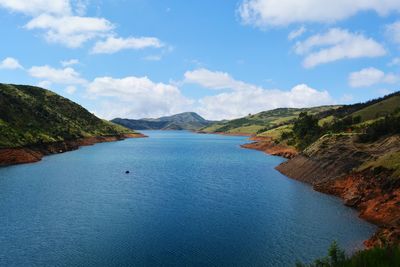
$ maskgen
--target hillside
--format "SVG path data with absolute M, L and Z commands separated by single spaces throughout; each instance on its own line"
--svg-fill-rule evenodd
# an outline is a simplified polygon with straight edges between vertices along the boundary
M 0 164 L 13 163 L 18 163 L 18 157 L 14 148 L 25 148 L 27 147 L 41 151 L 34 158 L 40 158 L 43 154 L 69 150 L 77 148 L 79 145 L 104 141 L 108 139 L 120 139 L 126 137 L 137 137 L 141 136 L 133 131 L 112 123 L 98 118 L 79 105 L 48 90 L 36 87 L 22 85 L 0 84 L 0 150 Z M 48 149 L 50 145 L 54 148 Z
M 281 125 L 285 125 L 297 118 L 301 112 L 307 112 L 311 114 L 315 114 L 326 111 L 339 108 L 341 106 L 321 106 L 323 107 L 305 108 L 280 108 L 268 111 L 261 112 L 253 115 L 249 115 L 245 117 L 228 121 L 222 122 L 217 122 L 199 130 L 202 132 L 209 133 L 243 134 L 254 134 L 265 131 L 268 129 L 280 126 Z
M 246 148 L 261 150 L 267 153 L 286 157 L 290 159 L 278 166 L 277 170 L 290 177 L 313 185 L 316 190 L 341 197 L 346 205 L 359 209 L 361 217 L 380 226 L 379 230 L 365 245 L 370 246 L 400 243 L 400 98 L 400 93 L 395 93 L 390 95 L 364 103 L 350 105 L 313 114 L 304 112 L 299 114 L 297 118 L 277 127 L 269 127 L 252 137 L 255 142 L 242 146 Z
M 116 118 L 111 121 L 115 123 L 121 125 L 130 129 L 139 130 L 196 130 L 211 124 L 212 122 L 206 120 L 196 113 L 192 112 L 187 112 L 169 116 L 163 117 L 155 119 L 143 119 L 137 120 Z

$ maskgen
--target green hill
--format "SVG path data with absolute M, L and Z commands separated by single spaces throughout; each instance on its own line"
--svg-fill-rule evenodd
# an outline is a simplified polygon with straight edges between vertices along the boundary
M 210 133 L 216 132 L 221 133 L 233 133 L 254 134 L 266 131 L 269 129 L 288 124 L 289 123 L 294 120 L 298 117 L 300 113 L 305 112 L 312 114 L 316 114 L 338 108 L 341 106 L 320 106 L 322 107 L 306 108 L 281 108 L 268 111 L 261 112 L 253 115 L 249 115 L 245 117 L 228 121 L 222 122 L 218 122 L 206 127 L 199 129 L 203 132 Z
M 134 133 L 133 131 L 98 118 L 79 105 L 48 90 L 36 87 L 22 85 L 0 84 L 0 148 L 9 148 L 20 147 L 43 143 L 48 143 L 67 140 L 73 140 L 86 137 L 101 136 L 115 136 Z
M 390 114 L 394 112 L 398 109 L 400 109 L 400 95 L 398 94 L 393 94 L 395 95 L 388 97 L 390 98 L 385 98 L 381 101 L 377 103 L 375 103 L 364 108 L 351 114 L 353 117 L 360 116 L 362 120 L 363 121 L 374 120 Z

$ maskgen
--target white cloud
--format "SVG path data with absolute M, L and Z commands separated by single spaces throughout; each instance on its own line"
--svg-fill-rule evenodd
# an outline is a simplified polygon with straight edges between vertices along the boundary
M 63 67 L 73 66 L 74 65 L 79 64 L 79 60 L 77 59 L 72 59 L 63 61 L 60 62 Z
M 74 94 L 77 90 L 78 89 L 74 86 L 67 86 L 65 90 L 68 94 Z
M 397 21 L 397 22 L 390 24 L 386 26 L 386 33 L 388 37 L 396 43 L 400 45 L 400 21 Z
M 128 49 L 135 49 L 135 50 L 147 48 L 159 48 L 164 47 L 162 43 L 159 39 L 152 37 L 141 37 L 137 38 L 133 37 L 125 38 L 118 38 L 109 36 L 105 41 L 100 41 L 96 43 L 91 52 L 97 54 L 103 53 L 110 54 L 115 53 L 121 50 Z
M 243 0 L 239 7 L 238 12 L 244 24 L 254 25 L 259 27 L 288 25 L 294 23 L 302 23 L 313 22 L 330 23 L 348 18 L 362 11 L 373 11 L 382 16 L 386 15 L 392 12 L 400 11 L 400 1 L 396 0 L 337 0 L 333 1 L 313 0 Z
M 44 66 L 34 66 L 29 69 L 28 72 L 31 76 L 40 79 L 45 80 L 48 82 L 59 84 L 69 84 L 67 85 L 76 84 L 85 84 L 86 80 L 81 77 L 79 73 L 72 68 L 68 67 L 63 69 L 56 69 L 46 65 Z
M 304 67 L 311 68 L 321 64 L 327 63 L 343 59 L 349 59 L 365 57 L 377 57 L 385 55 L 386 51 L 384 47 L 373 39 L 365 37 L 364 35 L 357 33 L 352 33 L 347 30 L 338 28 L 334 28 L 323 34 L 318 34 L 310 37 L 304 41 L 298 42 L 295 46 L 295 52 L 299 55 L 304 55 L 306 56 L 303 62 Z
M 19 69 L 23 69 L 23 68 L 17 59 L 11 57 L 7 57 L 2 61 L 0 63 L 0 69 L 5 69 L 12 70 Z
M 241 81 L 238 81 L 232 78 L 228 73 L 215 71 L 211 71 L 205 68 L 201 68 L 193 71 L 187 71 L 184 75 L 184 83 L 192 83 L 197 84 L 206 88 L 211 89 L 219 90 L 223 89 L 242 90 L 250 88 L 255 89 L 257 86 L 247 84 Z
M 110 119 L 116 117 L 138 118 L 143 117 L 156 117 L 191 110 L 193 101 L 183 96 L 178 88 L 172 85 L 161 83 L 156 83 L 145 77 L 139 77 L 131 76 L 120 79 L 109 77 L 100 77 L 95 79 L 88 85 L 87 92 L 89 96 L 95 98 L 99 97 L 108 98 L 103 103 L 100 110 L 94 111 L 100 116 Z
M 354 72 L 349 75 L 349 85 L 352 87 L 368 87 L 377 84 L 388 83 L 392 84 L 397 82 L 399 81 L 399 77 L 391 73 L 387 74 L 386 74 L 382 71 L 378 69 L 372 67 L 370 68 L 366 68 L 361 70 L 357 72 Z
M 217 90 L 226 89 L 230 91 L 211 96 L 205 97 L 199 100 L 198 106 L 194 109 L 206 118 L 219 119 L 229 119 L 241 117 L 251 113 L 255 113 L 280 107 L 303 107 L 327 104 L 333 104 L 333 100 L 327 91 L 319 91 L 304 84 L 297 85 L 288 91 L 273 89 L 267 89 L 251 84 L 236 80 L 230 75 L 224 72 L 215 72 L 205 69 L 192 70 L 185 73 L 184 83 L 193 83 L 209 89 L 213 89 Z
M 70 0 L 0 0 L 0 6 L 9 10 L 13 12 L 18 12 L 23 13 L 29 15 L 37 15 L 45 13 L 49 14 L 62 15 L 69 15 L 71 12 Z
M 301 36 L 307 31 L 306 27 L 302 26 L 301 27 L 295 30 L 290 32 L 288 36 L 289 41 L 290 40 L 293 40 Z
M 94 38 L 105 36 L 114 28 L 113 24 L 104 18 L 69 16 L 59 17 L 43 14 L 28 22 L 24 27 L 30 30 L 40 29 L 45 31 L 45 37 L 48 42 L 59 43 L 71 48 L 75 48 L 80 46 L 87 41 Z
M 70 48 L 75 48 L 80 47 L 86 42 L 93 39 L 100 39 L 108 38 L 104 41 L 98 41 L 92 50 L 93 53 L 114 53 L 124 49 L 142 49 L 150 47 L 157 48 L 165 46 L 160 40 L 154 37 L 125 38 L 112 37 L 116 34 L 113 32 L 115 25 L 106 19 L 99 17 L 88 17 L 84 15 L 90 0 L 0 0 L 0 6 L 13 12 L 19 12 L 30 16 L 31 19 L 24 27 L 29 30 L 41 30 L 46 40 L 51 43 L 58 43 Z

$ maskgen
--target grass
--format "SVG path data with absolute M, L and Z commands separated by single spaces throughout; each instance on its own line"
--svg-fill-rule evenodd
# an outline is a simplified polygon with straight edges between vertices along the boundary
M 392 176 L 396 178 L 400 178 L 400 152 L 395 152 L 391 153 L 388 153 L 373 161 L 368 161 L 361 165 L 358 169 L 358 171 L 362 171 L 367 169 L 371 169 L 373 170 L 379 168 L 383 168 L 394 171 Z
M 258 135 L 258 136 L 265 137 L 270 137 L 274 140 L 279 140 L 284 132 L 290 132 L 292 129 L 293 125 L 292 124 L 289 124 L 268 130 L 259 134 Z
M 400 96 L 398 95 L 397 95 L 366 107 L 352 114 L 353 117 L 360 116 L 361 116 L 362 120 L 363 121 L 374 120 L 380 117 L 383 117 L 388 114 L 392 113 L 397 109 L 400 107 Z

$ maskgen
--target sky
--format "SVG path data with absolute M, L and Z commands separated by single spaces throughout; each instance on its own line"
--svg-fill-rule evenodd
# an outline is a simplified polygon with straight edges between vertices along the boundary
M 0 82 L 33 85 L 49 89 L 78 103 L 100 117 L 107 119 L 118 117 L 135 119 L 164 116 L 191 110 L 210 120 L 230 119 L 280 107 L 303 107 L 361 102 L 397 91 L 400 81 L 400 0 L 229 0 L 220 1 L 210 0 L 40 0 L 0 0 Z

